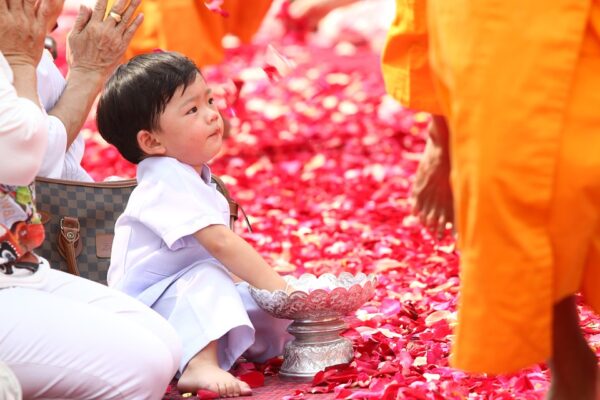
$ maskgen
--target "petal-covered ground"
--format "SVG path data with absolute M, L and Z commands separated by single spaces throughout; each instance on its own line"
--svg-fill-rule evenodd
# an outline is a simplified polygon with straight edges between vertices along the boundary
M 332 392 L 341 399 L 540 399 L 548 387 L 548 372 L 544 366 L 534 367 L 517 375 L 498 377 L 470 376 L 448 367 L 448 353 L 455 321 L 458 283 L 458 258 L 452 241 L 435 242 L 410 214 L 407 197 L 422 147 L 428 116 L 403 109 L 385 95 L 378 57 L 368 47 L 342 43 L 329 49 L 317 48 L 289 34 L 269 48 L 263 44 L 230 48 L 225 65 L 205 69 L 203 73 L 209 83 L 226 87 L 224 113 L 231 118 L 232 134 L 221 154 L 211 165 L 213 172 L 221 176 L 250 217 L 255 232 L 251 234 L 240 224 L 237 229 L 281 273 L 372 272 L 380 275 L 376 295 L 349 320 L 351 329 L 345 333 L 355 343 L 356 359 L 349 365 L 335 367 L 316 376 L 313 388 L 292 389 L 285 399 L 299 399 L 310 393 Z M 122 159 L 115 150 L 100 141 L 91 117 L 85 132 L 88 146 L 83 164 L 95 179 L 102 179 L 114 175 L 130 177 L 135 175 L 134 167 Z M 600 320 L 583 309 L 583 323 L 591 341 L 597 347 L 600 340 Z M 277 371 L 276 361 L 267 365 L 241 365 L 239 373 L 257 371 L 269 375 Z

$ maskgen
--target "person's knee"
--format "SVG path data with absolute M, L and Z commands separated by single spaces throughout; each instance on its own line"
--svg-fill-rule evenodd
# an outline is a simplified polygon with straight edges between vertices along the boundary
M 152 326 L 152 332 L 164 345 L 170 355 L 171 363 L 176 368 L 179 364 L 183 353 L 181 339 L 171 324 L 161 316 L 153 311 L 152 312 L 152 318 L 154 318 Z

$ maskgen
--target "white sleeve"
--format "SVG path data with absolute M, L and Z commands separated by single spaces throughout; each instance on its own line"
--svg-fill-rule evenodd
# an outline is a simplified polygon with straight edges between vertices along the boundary
M 39 94 L 41 103 L 46 111 L 51 110 L 56 104 L 60 98 L 66 86 L 66 81 L 62 74 L 56 65 L 50 53 L 45 49 L 36 71 L 37 75 L 38 93 Z
M 62 177 L 64 166 L 67 141 L 67 134 L 66 129 L 61 120 L 54 116 L 48 116 L 48 145 L 45 153 L 43 157 L 43 161 L 38 174 L 39 176 L 58 179 Z
M 196 174 L 182 169 L 177 161 L 173 160 L 158 166 L 163 176 L 144 183 L 143 205 L 140 211 L 139 220 L 147 227 L 157 234 L 172 251 L 184 246 L 185 237 L 191 235 L 204 228 L 211 225 L 228 225 L 219 204 L 220 198 L 215 188 L 207 184 Z
M 0 183 L 12 185 L 27 185 L 33 181 L 39 169 L 47 143 L 47 117 L 44 111 L 30 100 L 19 97 L 11 83 L 12 77 L 12 70 L 0 52 Z
M 83 135 L 79 134 L 69 148 L 65 156 L 64 167 L 61 177 L 63 179 L 84 182 L 92 182 L 93 180 L 81 165 L 81 163 L 85 149 L 85 141 Z
M 55 116 L 49 116 L 48 145 L 39 175 L 47 178 L 64 179 L 80 181 L 90 181 L 91 179 L 80 165 L 84 148 L 83 138 L 78 136 L 67 151 L 67 133 L 63 122 Z M 56 104 L 60 98 L 66 86 L 66 81 L 56 66 L 52 57 L 49 52 L 45 51 L 37 68 L 38 86 L 38 92 L 45 110 L 50 111 Z

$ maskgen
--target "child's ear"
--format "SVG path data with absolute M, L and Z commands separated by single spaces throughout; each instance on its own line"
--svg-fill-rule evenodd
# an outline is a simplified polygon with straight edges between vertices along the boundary
M 137 134 L 137 139 L 138 145 L 143 152 L 148 155 L 163 155 L 166 153 L 166 149 L 159 139 L 156 134 L 146 130 L 140 130 Z

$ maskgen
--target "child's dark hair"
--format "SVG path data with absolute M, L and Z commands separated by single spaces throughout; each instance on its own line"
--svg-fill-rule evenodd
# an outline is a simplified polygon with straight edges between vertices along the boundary
M 103 138 L 117 148 L 124 158 L 133 163 L 138 163 L 144 158 L 144 154 L 139 147 L 137 140 L 137 133 L 141 130 L 153 131 L 160 129 L 159 122 L 160 116 L 178 88 L 186 88 L 194 82 L 199 71 L 198 67 L 188 58 L 180 54 L 172 52 L 162 52 L 139 55 L 119 67 L 108 81 L 101 95 L 97 110 L 97 123 L 98 129 Z

